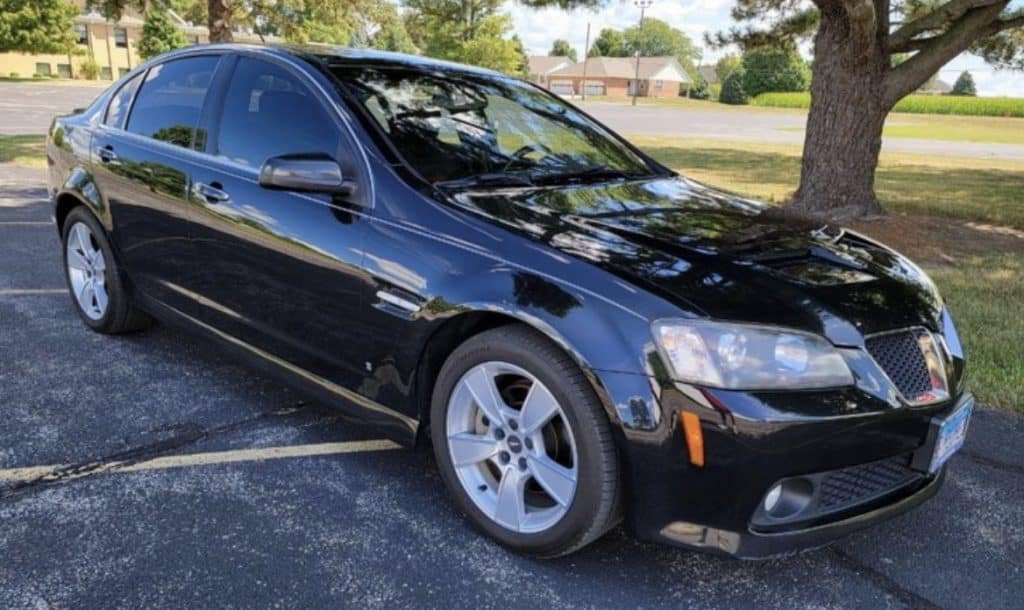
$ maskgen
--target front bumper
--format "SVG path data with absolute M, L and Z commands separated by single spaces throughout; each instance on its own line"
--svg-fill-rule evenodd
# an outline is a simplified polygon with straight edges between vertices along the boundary
M 927 452 L 932 418 L 946 416 L 971 398 L 964 392 L 945 402 L 923 407 L 895 407 L 854 388 L 816 392 L 747 393 L 715 391 L 713 397 L 720 408 L 709 408 L 696 393 L 635 375 L 600 373 L 610 402 L 625 425 L 628 415 L 643 412 L 646 429 L 624 425 L 618 429 L 627 487 L 625 510 L 626 524 L 637 538 L 746 558 L 775 556 L 822 545 L 847 534 L 907 511 L 936 494 L 945 475 L 921 473 L 913 480 L 811 520 L 766 530 L 751 524 L 768 490 L 778 481 L 791 477 L 804 477 L 905 457 Z M 684 432 L 679 420 L 681 411 L 698 414 L 703 435 L 704 466 L 691 464 Z M 638 408 L 645 402 L 653 408 L 648 410 Z
M 739 532 L 720 530 L 682 522 L 674 522 L 663 528 L 658 534 L 658 539 L 669 544 L 747 559 L 759 559 L 788 555 L 800 551 L 824 546 L 841 537 L 889 519 L 915 508 L 935 495 L 945 480 L 944 467 L 936 476 L 928 478 L 920 487 L 896 500 L 892 500 L 876 508 L 836 521 L 798 530 L 770 533 L 757 532 L 750 530 Z

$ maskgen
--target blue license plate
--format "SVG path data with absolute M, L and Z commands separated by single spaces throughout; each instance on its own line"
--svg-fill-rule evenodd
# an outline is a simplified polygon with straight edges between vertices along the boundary
M 937 472 L 953 454 L 963 446 L 970 418 L 974 404 L 972 399 L 941 422 L 929 469 L 930 474 Z

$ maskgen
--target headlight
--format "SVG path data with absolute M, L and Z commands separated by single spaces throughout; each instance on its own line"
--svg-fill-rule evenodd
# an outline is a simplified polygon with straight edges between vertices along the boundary
M 761 326 L 711 322 L 699 320 L 664 320 L 653 323 L 654 337 L 676 380 L 705 386 L 740 390 L 806 389 L 844 386 L 853 384 L 853 377 L 843 358 L 829 342 L 816 335 Z

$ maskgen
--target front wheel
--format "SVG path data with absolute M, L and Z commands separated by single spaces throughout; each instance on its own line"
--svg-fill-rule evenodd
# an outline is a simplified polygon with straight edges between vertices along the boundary
M 475 526 L 513 550 L 546 557 L 568 554 L 596 539 L 615 523 L 620 481 L 616 454 L 607 416 L 582 371 L 560 348 L 538 333 L 523 326 L 506 326 L 477 335 L 460 346 L 447 360 L 440 373 L 432 401 L 431 419 L 432 441 L 441 474 L 455 502 Z

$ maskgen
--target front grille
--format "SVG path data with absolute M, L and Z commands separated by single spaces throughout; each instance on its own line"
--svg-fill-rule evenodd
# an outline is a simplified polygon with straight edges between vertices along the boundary
M 934 389 L 926 360 L 916 331 L 908 330 L 869 337 L 866 341 L 867 350 L 895 385 L 904 398 L 912 402 L 919 397 L 930 393 Z
M 920 476 L 909 467 L 910 459 L 906 455 L 829 472 L 820 481 L 818 505 L 822 512 L 830 512 L 861 503 L 907 484 Z

